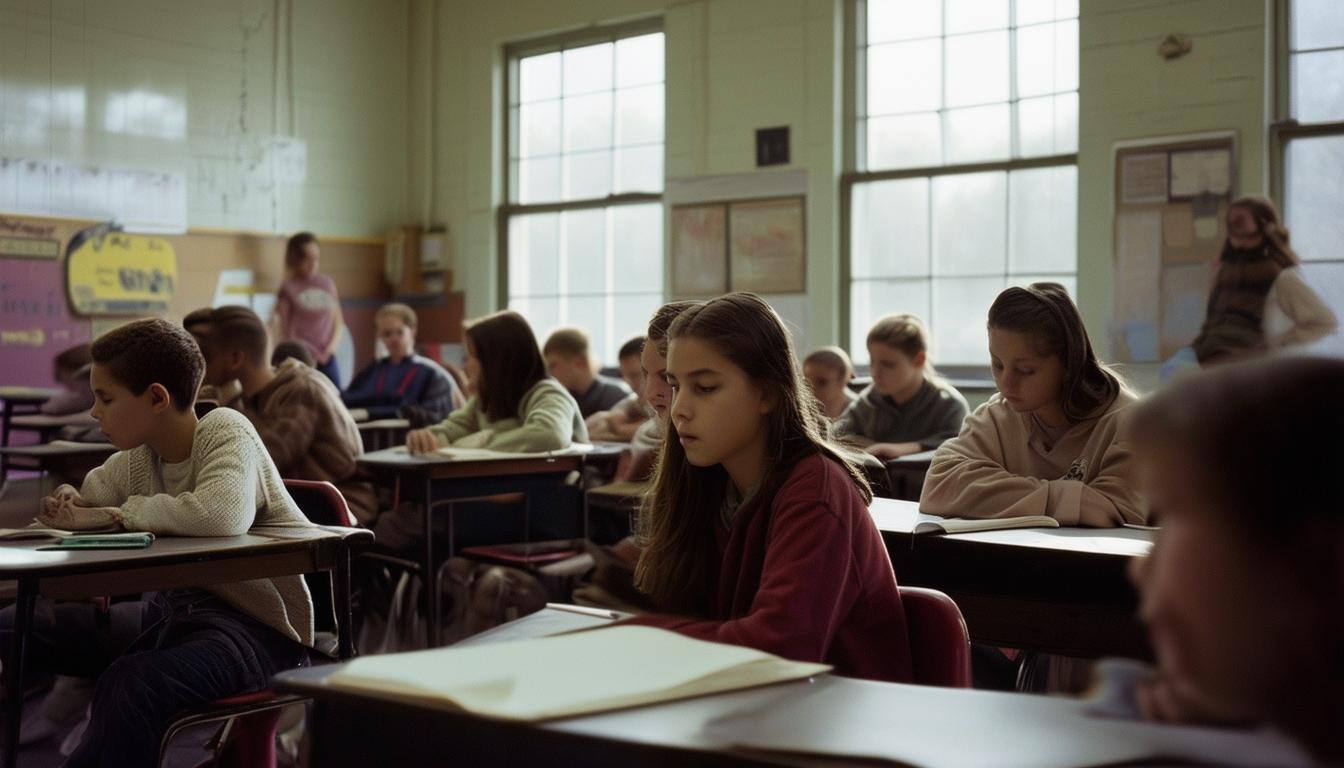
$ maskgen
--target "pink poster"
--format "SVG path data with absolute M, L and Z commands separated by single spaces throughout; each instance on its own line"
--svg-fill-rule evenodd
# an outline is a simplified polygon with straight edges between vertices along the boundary
M 60 261 L 52 259 L 2 258 L 0 262 L 0 385 L 48 387 L 55 384 L 52 374 L 52 361 L 56 354 L 70 347 L 90 340 L 90 324 L 88 320 L 74 318 L 69 314 Z

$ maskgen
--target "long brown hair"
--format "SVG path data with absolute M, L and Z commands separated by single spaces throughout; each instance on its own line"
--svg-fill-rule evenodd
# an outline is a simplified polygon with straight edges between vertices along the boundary
M 518 312 L 502 311 L 465 323 L 465 333 L 480 364 L 480 379 L 475 385 L 481 408 L 490 420 L 495 421 L 516 416 L 522 398 L 536 383 L 548 376 L 534 333 L 525 319 Z
M 819 453 L 843 466 L 866 501 L 871 501 L 871 492 L 863 473 L 825 440 L 826 422 L 814 397 L 803 387 L 791 338 L 778 314 L 764 301 L 751 293 L 732 293 L 684 309 L 671 326 L 668 339 L 695 338 L 707 342 L 746 374 L 775 406 L 764 418 L 769 451 L 766 473 L 751 503 L 768 504 L 797 461 Z M 669 423 L 649 494 L 645 498 L 637 526 L 643 549 L 635 574 L 635 585 L 665 611 L 707 616 L 710 603 L 709 584 L 718 560 L 713 530 L 730 481 L 722 466 L 696 467 L 688 463 L 674 423 Z
M 1283 268 L 1291 267 L 1300 263 L 1300 258 L 1290 246 L 1290 232 L 1281 222 L 1281 217 L 1274 203 L 1267 197 L 1252 195 L 1239 198 L 1231 203 L 1228 208 L 1229 212 L 1234 208 L 1241 208 L 1250 213 L 1264 239 L 1264 247 L 1266 254 Z M 1226 262 L 1235 250 L 1228 239 L 1225 243 L 1221 258 Z
M 1126 387 L 1117 374 L 1101 363 L 1094 351 L 1079 311 L 1063 286 L 1052 282 L 1038 282 L 1025 287 L 1011 287 L 999 294 L 988 312 L 988 328 L 1018 332 L 1033 340 L 1039 354 L 1058 356 L 1064 365 L 1064 377 L 1061 389 L 1061 405 L 1068 422 L 1074 423 L 1097 416 L 1111 405 Z

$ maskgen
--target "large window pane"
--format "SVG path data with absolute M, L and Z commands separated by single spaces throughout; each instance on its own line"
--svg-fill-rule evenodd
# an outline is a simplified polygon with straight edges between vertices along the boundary
M 616 113 L 617 117 L 615 141 L 618 146 L 663 142 L 664 114 L 663 85 L 654 85 L 629 89 L 616 92 Z
M 566 50 L 563 54 L 563 90 L 565 97 L 612 89 L 613 83 L 613 46 L 610 42 L 601 44 Z
M 1005 261 L 1007 174 L 1000 171 L 935 177 L 933 181 L 933 275 L 971 275 L 1004 274 Z
M 590 353 L 598 358 L 598 364 L 604 365 L 608 363 L 605 352 L 610 345 L 610 327 L 608 315 L 608 308 L 610 297 L 599 294 L 569 296 L 563 305 L 561 320 L 563 325 L 581 329 L 588 335 L 590 343 Z M 544 343 L 544 338 L 539 338 L 539 342 Z
M 946 34 L 954 34 L 1007 28 L 1009 19 L 1009 0 L 945 0 Z
M 1052 24 L 1045 24 L 1018 29 L 1016 50 L 1017 58 L 1017 95 L 1022 98 L 1077 89 L 1078 53 L 1078 36 L 1076 19 Z
M 941 34 L 943 9 L 941 0 L 921 0 L 917 3 L 906 0 L 867 0 L 867 42 L 873 44 L 919 38 L 936 37 Z
M 561 113 L 559 99 L 522 104 L 521 109 L 518 156 L 525 158 L 546 155 L 558 154 L 560 150 L 560 132 L 559 128 Z
M 987 104 L 1009 100 L 1009 54 L 1008 33 L 1004 31 L 993 32 L 950 37 L 946 39 L 946 106 L 953 107 Z
M 1285 154 L 1285 203 L 1287 224 L 1292 236 L 1292 246 L 1304 260 L 1344 259 L 1344 188 L 1339 180 L 1344 179 L 1344 135 L 1294 139 L 1288 143 Z
M 554 292 L 559 278 L 559 215 L 554 213 L 543 213 L 510 218 L 510 251 L 509 290 L 511 295 L 529 295 Z
M 896 115 L 870 118 L 867 124 L 867 139 L 868 167 L 875 170 L 934 166 L 942 163 L 942 133 L 939 115 L 936 111 L 909 115 Z
M 935 110 L 941 106 L 942 55 L 940 40 L 934 39 L 869 47 L 866 74 L 868 94 L 867 101 L 869 115 L 877 115 Z
M 932 340 L 932 356 L 934 364 L 968 364 L 989 365 L 986 319 L 989 306 L 1006 285 L 1005 277 L 952 278 L 935 279 L 933 285 L 933 311 L 929 323 Z
M 1344 47 L 1344 4 L 1338 0 L 1291 0 L 1291 46 L 1293 50 L 1311 49 L 1333 47 Z
M 1307 263 L 1303 265 L 1303 275 L 1306 281 L 1332 310 L 1338 320 L 1344 320 L 1344 263 L 1335 262 L 1323 263 Z
M 566 155 L 564 159 L 565 191 L 567 199 L 580 199 L 604 197 L 612 191 L 612 154 L 610 150 L 601 151 Z
M 612 297 L 612 332 L 609 337 L 612 342 L 603 353 L 603 363 L 614 366 L 618 363 L 617 356 L 620 345 L 634 336 L 644 336 L 648 323 L 653 314 L 662 303 L 662 293 L 658 293 L 617 294 Z
M 868 331 L 877 319 L 889 314 L 902 313 L 914 314 L 927 322 L 930 316 L 930 285 L 927 279 L 911 280 L 869 280 L 857 281 L 851 284 L 850 324 L 851 356 L 856 364 L 866 364 L 869 360 L 865 342 Z
M 518 200 L 523 203 L 542 202 L 559 199 L 561 192 L 561 162 L 559 157 L 553 156 L 519 161 L 518 181 L 519 185 Z
M 1072 273 L 1076 271 L 1077 174 L 1075 165 L 1013 171 L 1009 175 L 1009 247 L 1008 268 L 1010 273 Z
M 655 145 L 647 145 L 636 147 L 623 147 L 615 150 L 615 182 L 614 193 L 632 192 L 657 192 L 662 188 L 664 146 L 660 143 Z
M 925 178 L 913 178 L 869 183 L 855 187 L 852 205 L 851 271 L 854 278 L 911 276 L 929 275 L 929 181 Z
M 1291 67 L 1293 115 L 1301 122 L 1320 122 L 1344 119 L 1344 49 L 1307 53 L 1293 54 Z
M 562 286 L 567 293 L 600 293 L 606 288 L 606 270 L 607 218 L 605 209 L 585 209 L 565 212 L 562 216 L 562 226 L 564 231 L 566 284 Z
M 661 32 L 621 40 L 616 42 L 616 87 L 622 88 L 631 86 L 664 82 L 664 36 Z
M 577 152 L 612 146 L 612 99 L 610 93 L 600 93 L 564 100 L 564 147 L 566 152 Z
M 561 54 L 551 53 L 523 59 L 520 63 L 520 101 L 524 103 L 538 100 L 559 98 L 561 91 Z
M 621 206 L 610 209 L 612 218 L 613 262 L 613 288 L 619 292 L 636 291 L 661 292 L 663 269 L 662 251 L 663 235 L 663 210 L 660 204 L 656 204 Z
M 1006 159 L 1010 157 L 1010 106 L 1005 103 L 993 105 L 952 110 L 945 113 L 946 135 L 947 145 L 945 158 L 946 164 L 957 164 Z
M 1015 0 L 1015 24 L 1020 27 L 1060 19 L 1074 18 L 1078 16 L 1079 5 L 1078 0 Z

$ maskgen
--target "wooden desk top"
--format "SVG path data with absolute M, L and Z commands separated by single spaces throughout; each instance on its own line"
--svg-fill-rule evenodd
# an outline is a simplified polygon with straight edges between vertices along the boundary
M 117 450 L 112 444 L 101 442 L 86 442 L 64 441 L 59 440 L 37 445 L 0 447 L 0 452 L 15 456 L 38 458 L 59 458 L 69 456 L 79 456 L 105 454 L 109 455 Z
M 357 422 L 357 426 L 360 432 L 383 430 L 398 430 L 410 428 L 410 423 L 408 419 L 394 418 L 388 418 L 361 422 Z
M 12 417 L 10 428 L 51 429 L 69 426 L 94 426 L 98 423 L 86 412 L 65 415 L 29 414 Z
M 578 470 L 582 465 L 586 453 L 561 451 L 543 455 L 527 454 L 509 455 L 503 454 L 486 458 L 456 458 L 442 454 L 411 454 L 403 445 L 364 454 L 356 460 L 361 467 L 374 471 L 405 473 L 426 476 L 435 479 L 479 477 L 494 477 L 525 474 L 545 474 Z
M 7 401 L 14 404 L 38 404 L 50 399 L 60 393 L 61 389 L 53 388 L 14 386 L 0 386 L 0 400 Z

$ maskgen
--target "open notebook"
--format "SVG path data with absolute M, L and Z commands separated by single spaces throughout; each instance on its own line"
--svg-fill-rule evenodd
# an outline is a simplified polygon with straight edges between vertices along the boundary
M 828 671 L 828 665 L 790 661 L 753 649 L 696 640 L 665 630 L 634 626 L 619 626 L 586 632 L 472 647 L 453 647 L 406 653 L 356 658 L 327 678 L 327 684 L 337 688 L 381 693 L 501 719 L 535 721 L 619 709 L 805 678 Z
M 977 519 L 969 518 L 946 518 L 920 513 L 912 530 L 913 534 L 951 534 L 1024 528 L 1060 528 L 1058 521 L 1048 516 L 1025 516 Z

